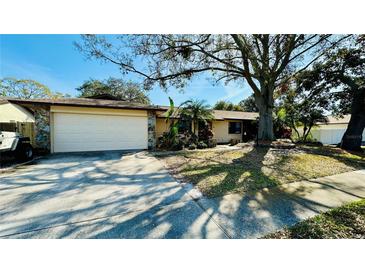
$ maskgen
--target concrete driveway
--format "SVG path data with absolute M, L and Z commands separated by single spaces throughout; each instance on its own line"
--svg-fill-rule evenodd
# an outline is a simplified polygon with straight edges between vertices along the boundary
M 0 237 L 5 238 L 225 238 L 225 234 L 209 215 L 195 202 L 183 187 L 172 178 L 157 159 L 144 152 L 123 153 L 119 152 L 102 152 L 98 153 L 68 154 L 53 155 L 39 160 L 32 165 L 24 166 L 13 171 L 0 174 Z
M 212 199 L 202 197 L 196 201 L 192 199 L 192 191 L 175 181 L 157 159 L 146 152 L 123 153 L 119 152 L 52 155 L 30 165 L 17 168 L 12 172 L 0 174 L 0 238 L 227 238 L 257 238 L 274 231 L 293 224 L 327 210 L 345 203 L 365 198 L 365 169 L 312 180 L 292 183 L 280 187 L 248 194 L 232 194 Z

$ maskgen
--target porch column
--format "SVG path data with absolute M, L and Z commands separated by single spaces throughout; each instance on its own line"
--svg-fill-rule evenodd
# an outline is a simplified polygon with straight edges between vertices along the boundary
M 151 110 L 149 110 L 148 113 L 148 150 L 154 150 L 156 147 L 156 112 Z
M 51 146 L 50 133 L 50 108 L 48 107 L 35 107 L 34 109 L 33 107 L 35 122 L 34 126 L 35 130 L 35 147 L 42 152 L 49 153 L 50 151 Z

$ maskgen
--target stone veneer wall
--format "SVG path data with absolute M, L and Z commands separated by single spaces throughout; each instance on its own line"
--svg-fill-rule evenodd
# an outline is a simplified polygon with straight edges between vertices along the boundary
M 50 108 L 48 107 L 35 107 L 34 109 L 33 107 L 35 122 L 35 144 L 36 148 L 44 152 L 49 153 L 50 151 L 51 146 L 50 139 Z
M 148 149 L 150 150 L 154 150 L 156 147 L 156 112 L 154 111 L 148 111 Z

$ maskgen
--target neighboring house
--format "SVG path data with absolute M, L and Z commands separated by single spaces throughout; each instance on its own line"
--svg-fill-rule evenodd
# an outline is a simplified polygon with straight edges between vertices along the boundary
M 314 139 L 323 143 L 324 144 L 336 144 L 340 143 L 344 134 L 346 130 L 350 119 L 350 115 L 346 115 L 342 118 L 336 118 L 332 116 L 328 116 L 328 123 L 321 123 L 319 124 L 311 130 L 311 133 Z M 363 142 L 365 142 L 365 130 L 363 133 Z
M 35 121 L 33 113 L 25 108 L 19 105 L 10 103 L 8 101 L 0 99 L 0 131 L 5 131 L 16 132 L 20 133 L 23 137 L 29 137 L 32 145 L 36 144 L 35 143 L 35 139 L 34 124 Z
M 33 110 L 35 120 L 36 147 L 52 152 L 100 151 L 105 150 L 150 149 L 154 149 L 158 138 L 167 127 L 164 114 L 167 110 L 166 107 L 133 103 L 124 101 L 84 98 L 37 99 L 30 100 L 22 99 L 11 99 L 7 98 L 8 102 Z M 233 138 L 243 140 L 245 129 L 257 117 L 257 113 L 250 113 L 230 111 L 214 111 L 215 118 L 212 122 L 213 131 L 218 142 L 227 142 Z
M 23 122 L 27 122 L 34 123 L 34 117 L 32 113 L 26 109 L 16 104 L 14 104 L 10 103 L 5 100 L 1 101 L 0 102 L 0 123 L 10 123 Z

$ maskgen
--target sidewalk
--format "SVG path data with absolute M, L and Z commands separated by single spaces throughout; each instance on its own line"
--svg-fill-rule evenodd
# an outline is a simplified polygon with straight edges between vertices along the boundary
M 251 195 L 233 194 L 213 199 L 201 198 L 198 202 L 213 218 L 225 231 L 232 238 L 259 238 L 268 233 L 273 232 L 286 226 L 290 226 L 304 219 L 306 219 L 329 209 L 340 206 L 346 203 L 365 198 L 365 169 L 326 177 L 307 181 L 303 181 L 292 183 L 276 188 L 260 191 Z

